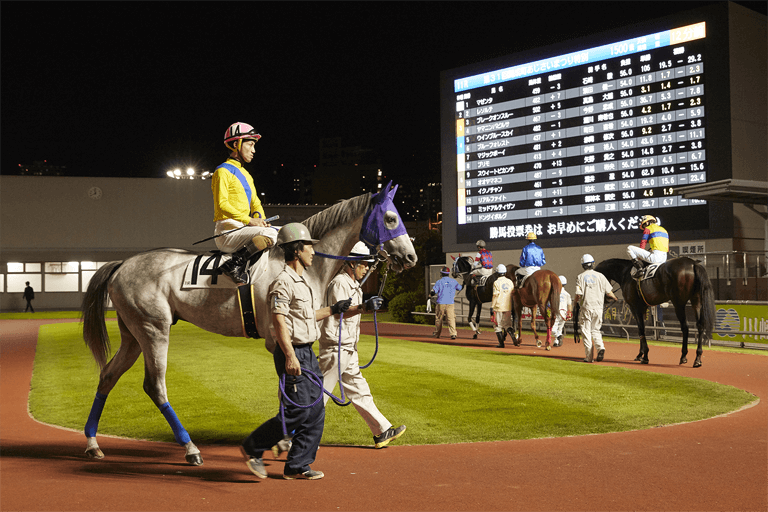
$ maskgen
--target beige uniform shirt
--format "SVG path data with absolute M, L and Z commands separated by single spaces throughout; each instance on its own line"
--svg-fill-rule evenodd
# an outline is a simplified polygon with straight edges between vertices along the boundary
M 319 338 L 319 330 L 315 315 L 315 306 L 312 291 L 307 282 L 290 267 L 286 265 L 283 270 L 271 284 L 268 293 L 268 302 L 271 313 L 278 313 L 284 315 L 286 324 L 290 331 L 293 345 L 300 345 L 312 343 Z
M 610 283 L 604 275 L 594 270 L 590 269 L 578 275 L 576 282 L 576 295 L 581 295 L 580 304 L 581 308 L 602 313 L 604 300 L 605 295 L 612 290 Z
M 504 276 L 502 276 L 494 282 L 493 291 L 493 295 L 491 307 L 494 311 L 512 311 L 512 296 L 511 296 L 514 285 L 512 281 Z
M 326 293 L 325 306 L 331 306 L 339 301 L 351 298 L 353 306 L 362 303 L 363 294 L 357 282 L 343 270 L 333 278 Z M 350 351 L 355 350 L 359 339 L 359 327 L 361 316 L 357 315 L 349 317 L 345 316 L 342 323 L 341 343 L 343 348 Z M 338 347 L 339 339 L 339 320 L 332 315 L 321 321 L 320 348 Z

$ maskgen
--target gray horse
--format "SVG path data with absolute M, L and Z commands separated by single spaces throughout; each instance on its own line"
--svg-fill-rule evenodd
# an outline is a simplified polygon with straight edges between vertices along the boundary
M 192 465 L 202 465 L 202 456 L 169 404 L 165 380 L 170 328 L 177 320 L 184 320 L 213 333 L 236 337 L 245 337 L 236 288 L 206 288 L 186 289 L 182 287 L 185 270 L 201 253 L 172 248 L 153 250 L 135 255 L 125 260 L 107 263 L 98 270 L 90 281 L 83 303 L 83 336 L 101 370 L 96 396 L 85 429 L 87 440 L 86 454 L 92 458 L 104 458 L 96 440 L 99 420 L 107 397 L 122 375 L 144 354 L 145 370 L 143 389 L 163 414 L 171 427 L 176 442 L 185 447 L 185 460 Z M 366 194 L 340 202 L 304 221 L 312 236 L 321 241 L 315 245 L 316 252 L 334 255 L 347 255 L 359 238 L 375 248 L 388 260 L 388 269 L 400 272 L 415 265 L 417 259 L 411 240 L 392 201 L 397 187 L 390 189 L 391 181 L 384 191 L 376 194 Z M 284 267 L 282 248 L 269 248 L 267 268 L 253 282 L 254 309 L 259 332 L 268 348 L 275 346 L 266 299 L 269 285 Z M 343 264 L 343 260 L 316 258 L 314 263 L 304 274 L 316 297 L 323 297 L 327 286 Z M 104 317 L 108 298 L 112 301 L 116 311 L 121 340 L 120 348 L 108 363 L 110 348 Z

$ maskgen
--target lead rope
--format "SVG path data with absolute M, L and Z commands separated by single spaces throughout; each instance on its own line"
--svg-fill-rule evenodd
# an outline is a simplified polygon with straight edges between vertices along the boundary
M 314 407 L 322 398 L 324 393 L 328 395 L 338 406 L 347 406 L 352 403 L 351 399 L 347 401 L 342 381 L 341 356 L 341 332 L 343 321 L 343 313 L 340 313 L 339 326 L 339 337 L 337 357 L 337 363 L 339 379 L 339 386 L 341 390 L 341 398 L 337 397 L 331 392 L 324 388 L 322 379 L 312 371 L 302 367 L 302 372 L 314 378 L 309 379 L 321 388 L 323 392 L 315 401 L 308 405 L 300 405 L 290 399 L 285 392 L 285 373 L 281 375 L 279 383 L 280 397 L 280 412 L 283 436 L 287 436 L 287 430 L 285 422 L 285 414 L 283 398 L 296 407 L 305 409 Z M 377 318 L 377 313 L 374 309 L 375 350 L 372 358 L 369 363 L 359 368 L 364 369 L 369 367 L 373 363 L 378 352 L 379 344 L 379 340 Z M 372 265 L 358 286 L 361 288 L 376 266 Z M 388 269 L 386 269 L 382 283 L 379 290 L 379 297 L 381 297 L 388 275 Z M 378 256 L 379 261 L 383 261 L 385 258 Z

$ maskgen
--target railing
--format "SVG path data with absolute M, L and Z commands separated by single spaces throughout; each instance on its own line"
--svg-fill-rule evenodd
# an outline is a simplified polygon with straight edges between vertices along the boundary
M 749 277 L 764 277 L 768 276 L 766 269 L 766 256 L 763 252 L 751 251 L 714 251 L 712 252 L 699 253 L 688 256 L 694 259 L 703 259 L 703 264 L 707 270 L 710 279 L 715 278 L 720 279 L 721 277 L 726 279 L 726 284 L 730 286 L 732 279 L 741 277 L 743 285 L 747 286 Z M 715 273 L 710 272 L 710 268 L 716 269 Z M 723 276 L 720 275 L 720 268 L 723 268 Z M 755 260 L 751 264 L 750 260 Z

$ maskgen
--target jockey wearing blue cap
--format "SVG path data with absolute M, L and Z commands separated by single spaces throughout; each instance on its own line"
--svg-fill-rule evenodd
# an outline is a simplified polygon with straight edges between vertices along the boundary
M 539 270 L 546 262 L 543 249 L 536 244 L 537 235 L 532 231 L 527 234 L 527 239 L 531 242 L 523 248 L 519 263 L 520 267 L 516 272 L 517 284 L 518 288 L 522 285 L 522 281 L 528 276 Z

